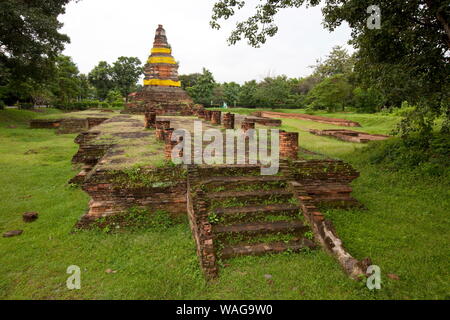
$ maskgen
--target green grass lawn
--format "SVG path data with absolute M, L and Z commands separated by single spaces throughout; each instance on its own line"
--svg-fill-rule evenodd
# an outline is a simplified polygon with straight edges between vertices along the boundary
M 74 225 L 87 208 L 89 198 L 82 190 L 68 186 L 66 182 L 77 173 L 71 169 L 70 159 L 77 150 L 73 135 L 57 135 L 51 130 L 29 130 L 25 122 L 36 115 L 32 112 L 8 110 L 0 112 L 0 169 L 3 177 L 0 186 L 0 232 L 18 229 L 24 229 L 22 236 L 0 239 L 0 299 L 422 299 L 450 299 L 449 249 L 449 182 L 441 180 L 387 172 L 366 162 L 363 154 L 356 150 L 364 146 L 323 137 L 316 137 L 299 129 L 306 124 L 296 120 L 285 122 L 286 128 L 301 131 L 301 145 L 306 148 L 348 161 L 361 171 L 361 177 L 354 182 L 354 196 L 366 206 L 367 210 L 342 211 L 336 210 L 326 212 L 349 250 L 357 259 L 369 256 L 382 270 L 382 289 L 376 292 L 369 291 L 364 284 L 348 279 L 334 259 L 321 250 L 306 254 L 285 254 L 273 256 L 237 258 L 229 261 L 216 283 L 206 284 L 199 270 L 195 247 L 187 221 L 164 230 L 150 229 L 114 234 L 106 234 L 100 231 L 85 231 L 72 233 Z M 78 265 L 82 271 L 82 289 L 71 291 L 66 288 L 66 268 L 71 265 Z M 21 214 L 27 211 L 39 211 L 40 219 L 30 224 L 23 224 Z M 391 273 L 398 275 L 401 280 L 393 280 L 386 276 Z M 379 134 L 390 125 L 380 122 Z M 264 274 L 272 274 L 271 283 L 265 279 Z M 110 268 L 117 273 L 105 273 Z

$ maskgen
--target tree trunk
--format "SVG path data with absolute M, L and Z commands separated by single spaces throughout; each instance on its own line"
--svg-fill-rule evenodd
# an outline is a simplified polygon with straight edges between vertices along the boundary
M 443 13 L 443 11 L 439 8 L 437 8 L 436 13 L 436 17 L 441 24 L 447 36 L 446 42 L 450 49 L 450 25 Z M 431 0 L 427 0 L 426 3 L 431 11 L 434 4 L 435 3 Z

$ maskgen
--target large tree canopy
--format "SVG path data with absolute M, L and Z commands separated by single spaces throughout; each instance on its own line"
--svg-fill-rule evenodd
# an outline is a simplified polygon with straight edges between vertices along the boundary
M 41 79 L 49 78 L 53 65 L 52 59 L 57 57 L 64 47 L 64 44 L 69 42 L 68 36 L 62 34 L 58 31 L 62 27 L 62 23 L 58 21 L 58 16 L 65 13 L 65 5 L 72 0 L 2 0 L 0 3 L 0 85 L 5 85 L 9 78 L 28 80 L 29 79 L 38 81 Z
M 194 86 L 190 87 L 186 89 L 191 96 L 194 100 L 194 102 L 204 104 L 211 104 L 211 100 L 213 99 L 213 92 L 216 85 L 215 79 L 210 71 L 205 68 L 203 68 L 202 74 L 198 78 Z
M 128 99 L 128 95 L 136 89 L 136 85 L 139 79 L 143 72 L 142 62 L 136 57 L 123 57 L 119 57 L 112 67 L 112 78 L 115 85 L 122 95 Z
M 97 66 L 94 67 L 88 76 L 89 82 L 96 88 L 98 97 L 103 100 L 107 97 L 109 91 L 115 88 L 113 78 L 113 74 L 112 67 L 105 61 L 100 61 Z
M 357 49 L 355 69 L 362 83 L 374 87 L 388 97 L 387 103 L 398 105 L 403 99 L 417 105 L 417 111 L 402 124 L 401 129 L 405 133 L 411 130 L 430 131 L 436 117 L 445 114 L 447 118 L 442 127 L 443 131 L 448 131 L 450 122 L 450 0 L 324 0 L 323 14 L 325 27 L 332 31 L 346 21 L 352 30 L 352 44 Z M 321 0 L 262 0 L 256 9 L 256 13 L 245 21 L 239 22 L 229 38 L 229 43 L 233 44 L 246 38 L 250 45 L 257 47 L 265 42 L 267 38 L 275 35 L 279 31 L 273 19 L 281 9 L 302 6 L 318 6 Z M 214 6 L 211 24 L 212 28 L 220 28 L 219 20 L 228 19 L 245 6 L 245 1 L 229 0 L 218 0 Z M 368 28 L 372 5 L 377 5 L 381 12 L 381 28 Z
M 382 10 L 382 17 L 389 19 L 389 24 L 393 23 L 404 24 L 398 31 L 406 30 L 412 24 L 435 33 L 440 42 L 450 48 L 450 0 L 380 0 L 376 1 L 370 0 L 324 0 L 325 6 L 323 10 L 326 27 L 333 30 L 344 21 L 348 22 L 356 34 L 366 27 L 368 18 L 367 9 L 373 5 L 378 5 Z M 230 44 L 234 44 L 244 38 L 253 46 L 257 46 L 266 42 L 267 37 L 273 37 L 278 31 L 274 19 L 281 9 L 305 6 L 316 6 L 320 4 L 321 0 L 261 0 L 262 4 L 256 6 L 256 13 L 245 21 L 237 23 L 236 28 L 228 39 Z M 221 28 L 219 20 L 226 20 L 235 15 L 237 11 L 245 7 L 245 1 L 233 0 L 219 0 L 214 4 L 211 26 L 217 29 Z M 409 31 L 419 31 L 415 29 Z

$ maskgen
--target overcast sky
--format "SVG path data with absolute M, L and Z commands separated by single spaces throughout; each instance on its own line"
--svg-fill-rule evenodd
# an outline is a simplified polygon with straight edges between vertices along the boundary
M 323 28 L 320 8 L 312 8 L 288 9 L 281 11 L 276 20 L 280 30 L 275 37 L 270 39 L 260 48 L 252 48 L 245 41 L 229 47 L 226 41 L 237 20 L 242 20 L 252 13 L 252 9 L 260 0 L 247 0 L 247 9 L 238 15 L 236 19 L 224 22 L 220 31 L 211 29 L 209 25 L 214 0 L 83 0 L 77 3 L 73 2 L 68 5 L 66 14 L 59 19 L 65 24 L 62 31 L 71 37 L 71 42 L 63 53 L 72 57 L 82 73 L 87 73 L 102 59 L 112 64 L 119 56 L 135 56 L 140 58 L 143 62 L 147 60 L 158 24 L 162 24 L 166 30 L 169 42 L 172 46 L 174 58 L 180 62 L 180 74 L 200 72 L 204 66 L 214 74 L 216 81 L 223 82 L 235 81 L 241 83 L 253 79 L 260 80 L 269 75 L 274 76 L 284 74 L 290 77 L 301 77 L 311 73 L 309 66 L 313 65 L 317 58 L 325 57 L 334 45 L 342 45 L 348 48 L 347 42 L 350 38 L 350 29 L 345 25 L 331 33 Z

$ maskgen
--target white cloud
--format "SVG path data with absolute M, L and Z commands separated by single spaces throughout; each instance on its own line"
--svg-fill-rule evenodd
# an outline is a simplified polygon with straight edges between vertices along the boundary
M 69 4 L 65 15 L 60 18 L 64 25 L 62 31 L 70 36 L 71 44 L 67 45 L 64 54 L 71 56 L 78 65 L 81 72 L 88 73 L 99 61 L 104 60 L 112 63 L 120 56 L 136 56 L 146 61 L 153 43 L 154 34 L 158 24 L 163 24 L 166 30 L 169 42 L 172 46 L 175 59 L 180 62 L 180 74 L 198 72 L 204 67 L 212 71 L 217 81 L 235 81 L 240 83 L 253 79 L 259 80 L 268 74 L 275 75 L 285 74 L 290 77 L 299 77 L 307 75 L 311 71 L 308 67 L 315 63 L 316 59 L 327 55 L 334 45 L 345 45 L 350 38 L 350 29 L 344 26 L 331 33 L 323 28 L 320 8 L 287 9 L 282 11 L 277 18 L 279 33 L 260 48 L 251 48 L 245 41 L 233 46 L 228 46 L 226 40 L 238 19 L 224 22 L 222 30 L 212 30 L 209 25 L 214 0 L 197 0 L 193 1 L 179 0 L 86 0 Z M 237 16 L 242 20 L 252 13 L 252 6 L 260 1 L 248 1 L 249 8 Z

